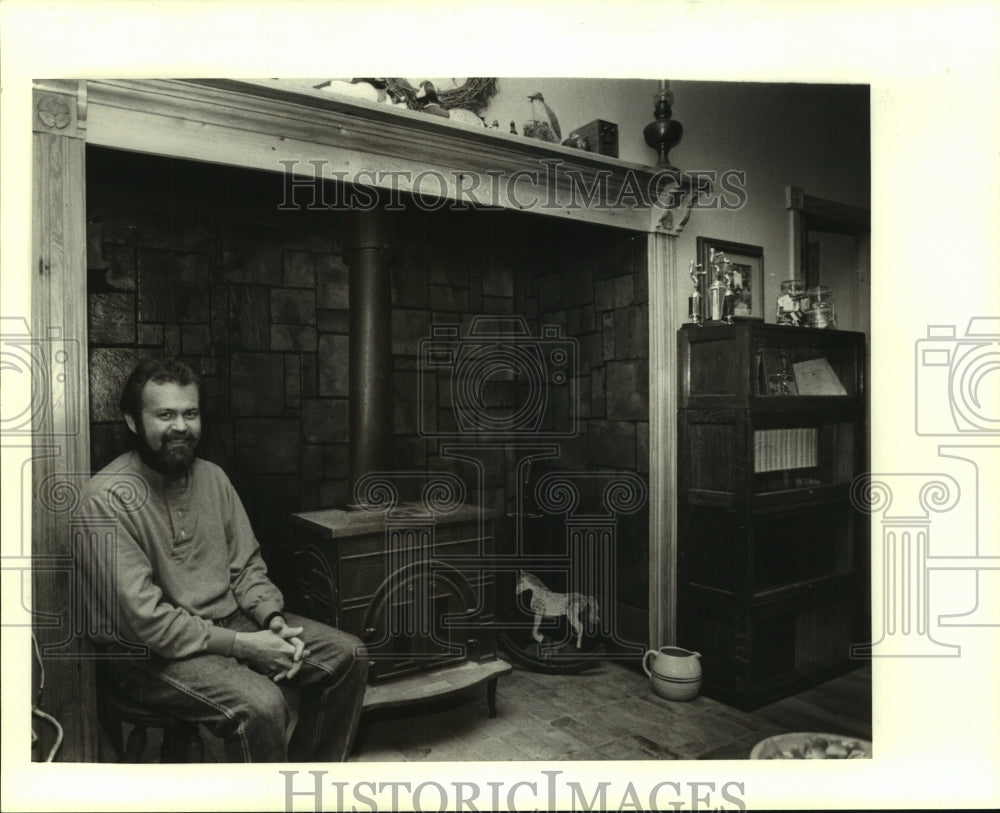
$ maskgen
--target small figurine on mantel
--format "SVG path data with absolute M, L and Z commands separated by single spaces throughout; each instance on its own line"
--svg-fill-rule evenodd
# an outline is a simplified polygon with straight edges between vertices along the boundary
M 693 288 L 688 299 L 689 311 L 688 315 L 690 320 L 693 324 L 701 324 L 704 318 L 703 306 L 701 290 L 706 272 L 702 265 L 692 260 L 690 261 L 689 274 L 693 284 Z
M 531 120 L 525 122 L 523 128 L 523 135 L 529 138 L 537 139 L 548 142 L 557 143 L 561 141 L 561 129 L 556 115 L 552 109 L 545 101 L 541 92 L 536 92 L 527 97 L 531 103 L 532 115 Z M 535 113 L 535 103 L 540 104 L 548 120 L 539 119 Z
M 418 91 L 415 98 L 422 112 L 446 118 L 450 117 L 449 111 L 442 106 L 438 98 L 437 92 L 432 82 L 425 80 L 420 83 Z
M 732 324 L 734 314 L 736 297 L 732 287 L 732 262 L 726 254 L 713 248 L 710 252 L 709 264 L 711 268 L 712 282 L 708 290 L 709 300 L 708 304 L 709 320 L 716 322 L 721 321 Z
M 714 249 L 710 249 L 709 268 L 710 281 L 707 292 L 708 298 L 706 313 L 708 321 L 715 322 L 722 321 L 722 305 L 724 297 L 725 285 L 721 278 L 720 266 L 723 255 Z

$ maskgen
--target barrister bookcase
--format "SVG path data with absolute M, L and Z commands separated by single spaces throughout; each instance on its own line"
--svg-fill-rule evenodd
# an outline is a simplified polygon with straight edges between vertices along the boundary
M 850 644 L 868 641 L 868 518 L 852 508 L 851 487 L 866 462 L 865 336 L 861 333 L 770 325 L 752 319 L 729 325 L 687 325 L 678 331 L 679 381 L 678 450 L 678 644 L 702 653 L 703 693 L 744 709 L 753 708 L 798 691 L 851 666 Z

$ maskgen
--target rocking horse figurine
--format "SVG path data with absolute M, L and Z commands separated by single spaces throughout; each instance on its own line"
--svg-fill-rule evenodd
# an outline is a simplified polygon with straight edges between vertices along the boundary
M 521 570 L 515 588 L 515 595 L 528 591 L 532 593 L 529 606 L 534 614 L 534 624 L 531 637 L 540 645 L 544 640 L 544 636 L 538 631 L 543 617 L 553 617 L 564 616 L 576 634 L 576 649 L 581 647 L 583 631 L 582 612 L 586 611 L 591 621 L 598 621 L 598 603 L 591 597 L 578 593 L 569 593 L 561 594 L 552 592 L 536 576 Z

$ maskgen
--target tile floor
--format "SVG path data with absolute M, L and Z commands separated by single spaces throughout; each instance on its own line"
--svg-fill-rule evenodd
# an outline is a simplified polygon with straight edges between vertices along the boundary
M 364 717 L 351 761 L 641 760 L 666 759 L 746 758 L 755 742 L 773 734 L 794 730 L 824 731 L 871 739 L 870 666 L 839 677 L 792 698 L 788 698 L 748 714 L 703 696 L 687 703 L 667 702 L 653 693 L 645 674 L 610 660 L 580 675 L 554 676 L 518 669 L 499 680 L 496 718 L 489 720 L 484 689 L 478 688 L 448 700 L 406 708 L 368 712 Z
M 490 720 L 483 686 L 443 700 L 406 707 L 368 711 L 363 717 L 350 762 L 385 761 L 452 761 L 746 759 L 756 741 L 784 731 L 819 731 L 871 739 L 871 669 L 869 664 L 801 693 L 748 713 L 703 696 L 684 703 L 665 701 L 652 692 L 647 676 L 633 667 L 609 660 L 580 675 L 547 675 L 515 667 L 513 673 L 499 679 L 496 717 Z M 222 762 L 221 742 L 205 732 L 206 762 Z M 159 762 L 159 732 L 152 731 L 141 761 Z

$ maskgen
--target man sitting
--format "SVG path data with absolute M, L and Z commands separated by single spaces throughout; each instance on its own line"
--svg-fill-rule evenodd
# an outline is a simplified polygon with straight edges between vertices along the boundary
M 137 448 L 116 458 L 86 485 L 82 510 L 91 533 L 78 561 L 86 584 L 109 584 L 107 591 L 88 589 L 92 638 L 109 652 L 124 653 L 128 644 L 143 644 L 149 652 L 141 657 L 111 658 L 112 673 L 123 691 L 145 706 L 164 709 L 177 718 L 203 724 L 224 741 L 227 762 L 344 761 L 350 752 L 360 716 L 369 663 L 362 644 L 355 636 L 283 610 L 283 595 L 271 581 L 243 505 L 226 474 L 216 465 L 194 455 L 201 433 L 201 382 L 183 362 L 151 360 L 140 361 L 129 377 L 120 401 L 125 422 L 137 438 Z M 292 715 L 281 688 L 285 684 L 299 691 L 299 719 L 289 741 L 286 733 Z

